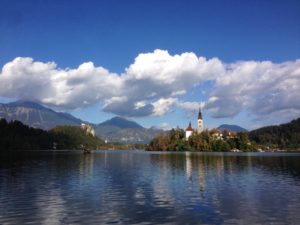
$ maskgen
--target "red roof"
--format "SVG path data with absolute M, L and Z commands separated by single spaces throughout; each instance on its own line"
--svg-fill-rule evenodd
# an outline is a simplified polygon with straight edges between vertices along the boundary
M 217 129 L 216 130 L 215 128 L 211 130 L 210 133 L 213 134 L 221 134 L 222 132 Z
M 189 126 L 184 130 L 187 131 L 193 131 L 193 128 L 191 127 L 191 123 L 190 121 Z

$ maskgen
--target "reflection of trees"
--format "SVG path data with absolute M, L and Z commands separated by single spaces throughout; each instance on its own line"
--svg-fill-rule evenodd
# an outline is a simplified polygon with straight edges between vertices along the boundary
M 93 172 L 94 156 L 94 154 L 84 154 L 83 153 L 82 158 L 79 164 L 80 177 L 83 182 L 88 176 L 92 176 Z
M 202 194 L 205 190 L 205 166 L 199 157 L 197 161 L 198 162 L 198 166 L 199 180 L 199 189 L 201 192 Z

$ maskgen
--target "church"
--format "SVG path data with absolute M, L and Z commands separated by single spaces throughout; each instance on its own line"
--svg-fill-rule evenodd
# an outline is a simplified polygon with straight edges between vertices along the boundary
M 203 125 L 203 121 L 201 109 L 199 109 L 198 117 L 197 122 L 197 128 L 196 130 L 198 134 L 202 133 L 204 129 Z M 185 130 L 185 137 L 187 141 L 190 136 L 191 136 L 194 131 L 194 130 L 191 125 L 191 121 L 188 126 Z

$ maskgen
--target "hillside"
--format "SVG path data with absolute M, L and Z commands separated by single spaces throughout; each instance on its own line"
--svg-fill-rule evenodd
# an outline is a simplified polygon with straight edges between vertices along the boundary
M 282 149 L 287 149 L 296 150 L 300 148 L 300 118 L 299 118 L 295 120 L 294 120 L 289 123 L 276 126 L 271 126 L 265 127 L 249 132 L 249 136 L 250 140 L 254 141 L 258 144 L 262 145 L 266 145 L 272 147 Z
M 41 129 L 48 130 L 55 127 L 59 125 L 80 125 L 82 121 L 80 119 L 76 118 L 71 115 L 67 113 L 56 112 L 53 110 L 45 107 L 37 103 L 26 101 L 16 101 L 16 102 L 5 104 L 0 104 L 0 118 L 4 118 L 8 121 L 15 120 L 21 121 L 22 123 L 32 127 Z
M 79 146 L 83 146 L 92 149 L 99 149 L 99 147 L 105 145 L 104 141 L 98 138 L 93 136 L 90 134 L 86 134 L 80 127 L 74 126 L 69 126 L 63 125 L 65 126 L 59 126 L 54 128 L 49 131 L 53 135 L 59 149 L 77 149 L 81 147 Z
M 228 130 L 226 131 L 237 132 L 246 132 L 248 131 L 244 128 L 236 125 L 223 124 L 221 125 L 217 128 L 217 129 L 221 131 Z
M 50 131 L 46 131 L 39 129 L 33 128 L 23 124 L 19 121 L 14 121 L 8 122 L 4 119 L 0 119 L 0 151 L 17 150 L 48 150 L 53 148 L 53 143 L 56 143 L 56 149 L 79 149 L 82 144 L 86 147 L 93 149 L 97 148 L 104 145 L 103 141 L 91 135 L 87 135 L 80 127 L 70 126 L 63 126 L 55 128 Z

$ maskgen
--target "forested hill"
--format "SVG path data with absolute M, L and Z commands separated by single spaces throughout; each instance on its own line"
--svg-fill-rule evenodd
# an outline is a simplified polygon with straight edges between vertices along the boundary
M 254 130 L 249 133 L 249 137 L 251 141 L 255 141 L 257 144 L 264 145 L 281 149 L 299 150 L 300 148 L 300 118 L 294 120 L 289 123 L 276 126 L 271 126 L 265 127 L 255 130 Z
M 49 131 L 46 131 L 39 129 L 32 128 L 18 121 L 14 121 L 8 122 L 4 119 L 0 119 L 0 151 L 17 150 L 48 150 L 53 148 L 54 142 L 57 149 L 79 149 L 82 144 L 85 148 L 95 149 L 100 147 L 105 144 L 102 140 L 87 133 L 78 126 L 61 126 Z

